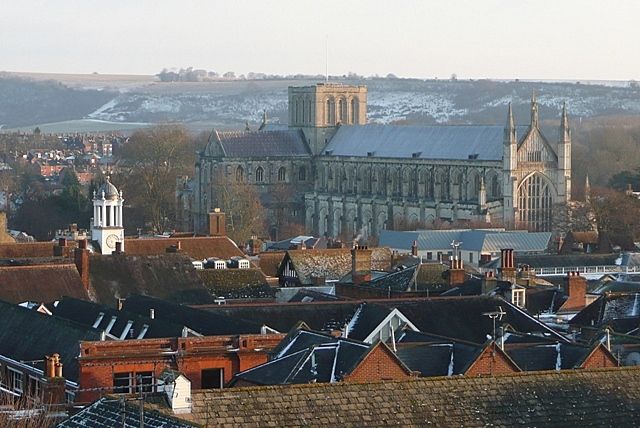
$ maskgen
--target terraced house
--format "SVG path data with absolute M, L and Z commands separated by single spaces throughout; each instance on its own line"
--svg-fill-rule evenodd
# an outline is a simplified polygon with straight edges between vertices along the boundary
M 330 237 L 378 236 L 381 230 L 425 226 L 437 221 L 486 222 L 538 231 L 550 231 L 553 227 L 553 206 L 567 204 L 571 196 L 571 135 L 566 109 L 563 105 L 557 137 L 546 137 L 540 129 L 537 101 L 532 97 L 529 125 L 517 125 L 509 104 L 504 125 L 441 125 L 419 126 L 368 124 L 366 120 L 367 102 L 367 87 L 322 83 L 312 86 L 289 88 L 289 129 L 272 130 L 264 123 L 258 131 L 212 132 L 209 143 L 197 160 L 196 176 L 188 186 L 183 183 L 178 193 L 183 217 L 199 231 L 206 227 L 207 213 L 219 204 L 220 196 L 215 184 L 222 179 L 253 184 L 258 189 L 268 210 L 288 210 L 289 220 L 304 223 L 309 233 Z M 274 232 L 278 227 L 278 215 L 270 215 Z

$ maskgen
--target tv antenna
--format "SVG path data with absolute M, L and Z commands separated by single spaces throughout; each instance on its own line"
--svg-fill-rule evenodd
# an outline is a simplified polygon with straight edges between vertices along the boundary
M 328 83 L 328 35 L 329 34 L 325 35 L 325 83 Z
M 495 342 L 496 338 L 496 319 L 500 321 L 501 321 L 503 317 L 503 316 L 507 314 L 505 313 L 501 306 L 498 306 L 496 311 L 482 313 L 482 315 L 487 316 L 492 320 L 493 326 L 493 334 L 492 338 Z

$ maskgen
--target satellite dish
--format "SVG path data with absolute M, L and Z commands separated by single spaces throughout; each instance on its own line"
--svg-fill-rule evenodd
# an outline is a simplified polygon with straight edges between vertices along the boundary
M 640 365 L 640 353 L 638 352 L 631 352 L 626 356 L 625 361 L 625 366 L 636 366 Z

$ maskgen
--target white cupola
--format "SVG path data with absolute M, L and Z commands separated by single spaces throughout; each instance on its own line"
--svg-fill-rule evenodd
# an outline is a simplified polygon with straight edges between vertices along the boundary
M 100 246 L 100 252 L 103 254 L 112 254 L 116 248 L 116 243 L 120 242 L 120 251 L 124 251 L 124 239 L 123 216 L 122 208 L 124 199 L 121 192 L 110 182 L 110 178 L 108 176 L 105 182 L 93 195 L 93 207 L 94 211 L 91 232 L 92 240 Z

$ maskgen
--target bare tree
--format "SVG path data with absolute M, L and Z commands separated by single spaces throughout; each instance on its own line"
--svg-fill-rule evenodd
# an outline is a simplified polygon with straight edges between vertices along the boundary
M 176 179 L 178 175 L 188 174 L 192 171 L 194 163 L 194 145 L 187 130 L 183 127 L 172 125 L 162 125 L 134 132 L 129 141 L 123 148 L 121 154 L 122 174 L 113 180 L 123 188 L 125 200 L 135 208 L 142 211 L 143 216 L 154 232 L 160 233 L 172 227 L 175 220 L 175 193 Z
M 227 235 L 238 244 L 244 244 L 247 240 L 253 236 L 257 236 L 261 237 L 265 235 L 265 210 L 261 203 L 257 189 L 243 180 L 236 180 L 236 177 L 226 177 L 223 172 L 218 171 L 213 184 L 214 198 L 214 204 L 226 213 L 227 223 Z

